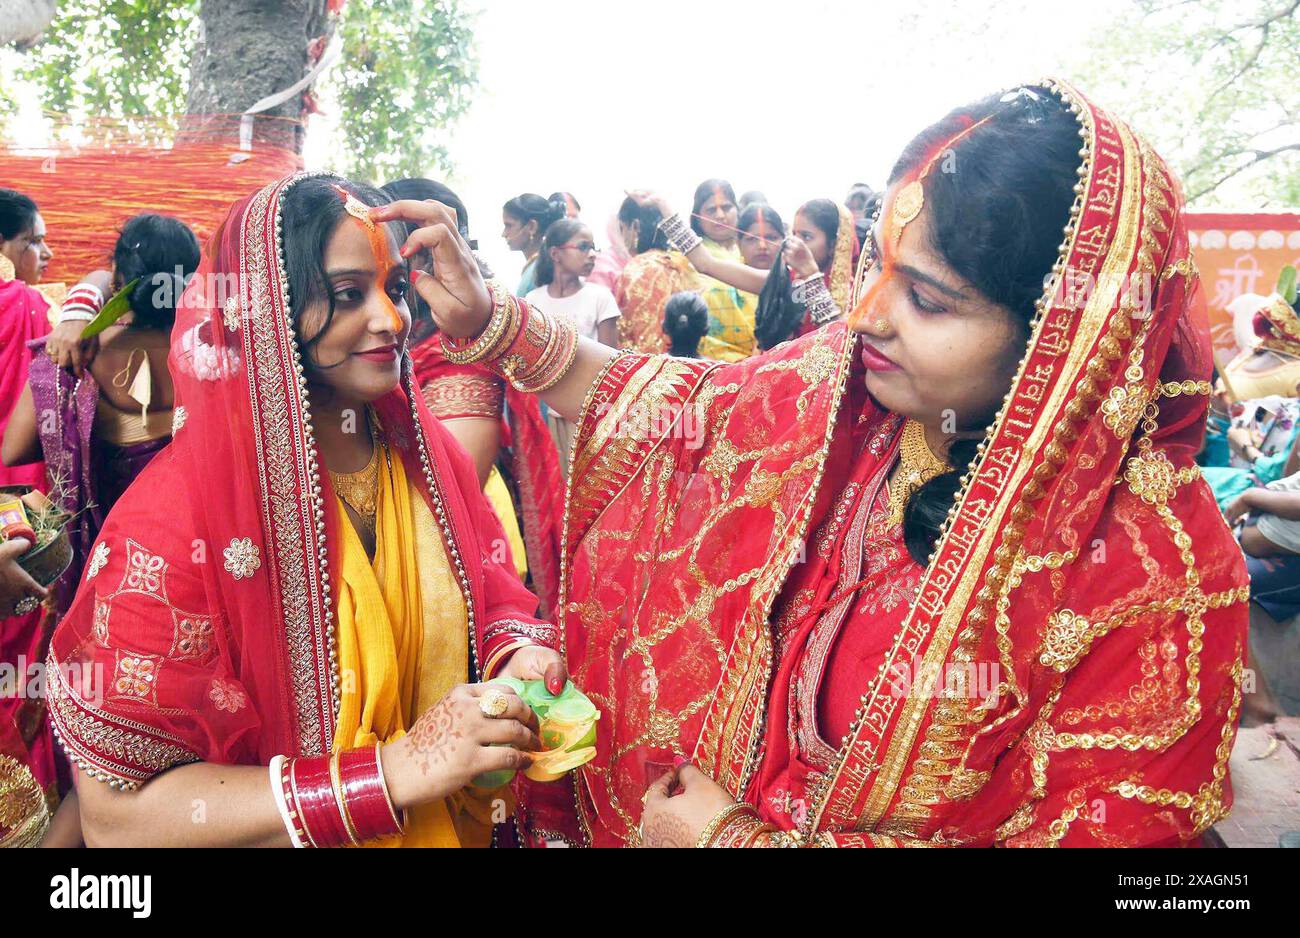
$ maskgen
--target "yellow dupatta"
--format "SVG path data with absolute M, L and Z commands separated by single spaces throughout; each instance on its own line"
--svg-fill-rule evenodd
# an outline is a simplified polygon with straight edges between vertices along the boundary
M 409 483 L 400 459 L 388 458 L 387 449 L 380 467 L 376 513 L 376 552 L 373 565 L 340 504 L 341 583 L 339 587 L 337 629 L 341 699 L 335 737 L 335 751 L 401 738 L 418 717 L 457 684 L 468 680 L 468 616 L 434 517 L 417 488 Z M 508 793 L 467 789 L 439 802 L 417 806 L 409 811 L 405 836 L 376 842 L 374 846 L 433 847 L 488 846 L 491 839 L 492 798 L 508 798 Z

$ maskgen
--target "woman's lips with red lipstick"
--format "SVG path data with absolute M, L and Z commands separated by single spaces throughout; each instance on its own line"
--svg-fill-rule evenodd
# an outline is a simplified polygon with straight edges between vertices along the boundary
M 389 363 L 396 359 L 398 350 L 398 345 L 394 343 L 362 352 L 353 353 L 357 356 L 370 361 L 382 363 Z
M 900 366 L 875 348 L 868 341 L 863 341 L 862 346 L 861 359 L 864 365 L 869 371 L 880 372 L 896 371 L 900 370 Z

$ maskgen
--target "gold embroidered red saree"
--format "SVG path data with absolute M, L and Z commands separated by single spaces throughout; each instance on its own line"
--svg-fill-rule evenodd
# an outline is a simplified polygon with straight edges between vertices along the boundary
M 793 575 L 821 583 L 819 566 L 845 561 L 843 535 L 824 558 L 807 539 L 823 527 L 850 478 L 871 478 L 866 458 L 887 467 L 893 444 L 861 450 L 852 466 L 840 464 L 859 417 L 876 429 L 896 417 L 862 408 L 852 394 L 855 335 L 838 323 L 735 366 L 630 354 L 614 359 L 593 387 L 580 421 L 565 534 L 562 621 L 572 677 L 603 709 L 597 756 L 577 781 L 577 806 L 583 835 L 596 846 L 637 843 L 642 792 L 681 754 L 806 845 L 1141 845 L 1191 842 L 1226 813 L 1231 801 L 1227 765 L 1239 704 L 1248 589 L 1242 557 L 1193 461 L 1204 427 L 1210 365 L 1207 326 L 1192 312 L 1195 281 L 1177 185 L 1145 140 L 1061 82 L 1042 83 L 1076 112 L 1081 131 L 1080 187 L 1058 268 L 1044 296 L 1021 367 L 911 600 L 894 612 L 852 604 L 882 642 L 879 668 L 856 688 L 849 731 L 791 785 L 790 761 L 799 748 L 786 718 L 793 664 L 774 640 L 775 609 Z M 974 694 L 961 674 L 996 674 L 996 695 Z M 800 802 L 799 810 L 770 810 L 773 800 Z

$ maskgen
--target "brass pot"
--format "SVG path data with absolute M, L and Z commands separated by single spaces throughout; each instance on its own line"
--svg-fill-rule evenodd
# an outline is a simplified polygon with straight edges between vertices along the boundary
M 68 533 L 65 519 L 54 538 L 40 547 L 35 547 L 17 558 L 18 565 L 43 587 L 47 587 L 54 583 L 69 567 L 73 558 L 73 551 Z M 0 494 L 21 496 L 31 489 L 23 486 L 1 486 Z

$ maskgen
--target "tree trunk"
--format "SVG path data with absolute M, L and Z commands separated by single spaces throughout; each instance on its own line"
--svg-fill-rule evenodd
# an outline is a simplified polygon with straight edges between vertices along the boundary
M 55 11 L 55 0 L 0 0 L 0 47 L 13 44 L 23 49 L 35 43 L 52 21 Z
M 319 37 L 331 35 L 334 26 L 327 13 L 327 0 L 201 0 L 199 13 L 202 31 L 194 51 L 183 138 L 211 140 L 238 140 L 239 114 L 261 99 L 289 87 L 301 80 L 309 66 L 309 45 Z M 303 143 L 302 93 L 255 117 L 253 141 L 301 152 Z

